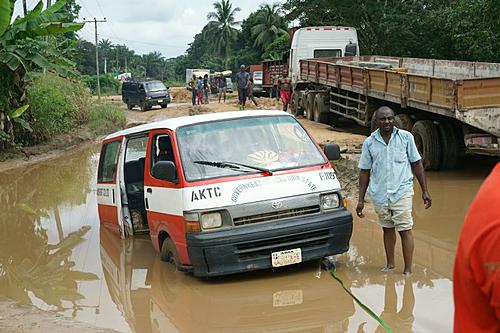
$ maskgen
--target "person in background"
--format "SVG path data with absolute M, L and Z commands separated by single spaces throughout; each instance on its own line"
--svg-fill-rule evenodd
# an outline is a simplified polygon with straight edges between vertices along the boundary
M 254 78 L 250 77 L 247 83 L 247 90 L 248 100 L 250 100 L 255 104 L 253 105 L 257 106 L 257 103 L 255 98 L 253 94 L 253 89 L 254 85 L 253 83 L 253 79 Z
M 283 78 L 278 79 L 278 86 L 279 90 L 280 98 L 283 104 L 283 111 L 287 111 L 288 107 L 289 102 L 290 103 L 292 92 L 292 88 L 290 79 L 287 77 Z
M 201 76 L 200 76 L 197 81 L 197 103 L 198 105 L 202 104 L 203 92 L 203 80 Z
M 209 83 L 208 74 L 205 74 L 203 78 L 203 104 L 208 104 L 209 101 L 208 100 L 210 88 Z
M 193 106 L 196 105 L 197 89 L 197 80 L 195 75 L 193 73 L 192 78 L 189 82 L 189 87 L 191 88 L 192 94 L 192 104 Z
M 218 89 L 219 99 L 219 103 L 221 102 L 221 98 L 223 95 L 223 101 L 225 104 L 226 98 L 227 84 L 226 79 L 224 76 L 220 76 L 219 79 L 218 85 L 219 91 Z
M 249 77 L 249 73 L 246 70 L 245 65 L 241 65 L 240 67 L 240 71 L 236 74 L 236 78 L 238 91 L 239 105 L 240 110 L 244 110 L 247 97 L 247 85 Z
M 468 332 L 495 333 L 500 332 L 500 193 L 500 161 L 481 186 L 466 215 L 459 239 L 453 274 L 453 293 L 455 306 L 454 321 L 454 333 Z
M 381 271 L 388 272 L 395 268 L 394 254 L 397 230 L 401 238 L 404 263 L 403 276 L 411 276 L 414 245 L 412 231 L 413 221 L 412 216 L 413 178 L 415 174 L 422 190 L 422 197 L 425 209 L 431 208 L 431 197 L 428 191 L 422 160 L 415 144 L 413 136 L 410 132 L 394 127 L 394 112 L 390 107 L 383 106 L 375 111 L 375 117 L 378 127 L 363 143 L 361 156 L 358 166 L 360 170 L 359 179 L 359 195 L 356 210 L 358 217 L 363 218 L 365 194 L 369 184 L 370 195 L 375 207 L 376 212 L 379 218 L 379 223 L 383 229 L 384 246 L 387 264 Z

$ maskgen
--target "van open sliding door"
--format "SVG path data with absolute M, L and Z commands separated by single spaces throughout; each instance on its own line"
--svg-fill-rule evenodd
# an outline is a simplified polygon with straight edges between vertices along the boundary
M 122 177 L 120 169 L 123 141 L 123 137 L 118 137 L 111 140 L 103 142 L 98 169 L 97 180 L 97 193 L 98 213 L 101 225 L 110 229 L 121 236 L 121 238 L 126 238 L 126 233 L 123 224 L 123 219 L 121 207 L 120 180 Z

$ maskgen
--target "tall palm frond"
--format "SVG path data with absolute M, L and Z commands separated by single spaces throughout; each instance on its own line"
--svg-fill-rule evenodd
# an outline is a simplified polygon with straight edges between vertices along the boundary
M 252 35 L 255 39 L 254 45 L 261 48 L 263 50 L 271 43 L 279 37 L 288 33 L 286 30 L 286 24 L 281 14 L 281 9 L 280 4 L 276 3 L 272 5 L 267 4 L 261 5 L 260 10 L 256 18 L 258 23 L 251 29 Z
M 207 14 L 207 19 L 212 21 L 210 22 L 216 22 L 217 26 L 216 34 L 214 40 L 215 49 L 224 59 L 226 63 L 230 53 L 232 45 L 236 39 L 237 35 L 237 31 L 234 27 L 240 24 L 240 22 L 235 21 L 235 13 L 242 9 L 238 7 L 232 8 L 231 0 L 222 0 L 219 2 L 214 2 L 213 4 L 215 11 Z

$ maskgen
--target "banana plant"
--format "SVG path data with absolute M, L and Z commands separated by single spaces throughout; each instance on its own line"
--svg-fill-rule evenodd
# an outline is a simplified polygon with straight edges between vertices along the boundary
M 77 31 L 83 27 L 84 23 L 64 22 L 69 19 L 61 10 L 68 0 L 59 0 L 44 10 L 42 0 L 23 17 L 17 17 L 12 21 L 14 7 L 16 0 L 0 0 L 0 74 L 6 82 L 0 82 L 5 88 L 0 90 L 0 148 L 5 147 L 5 143 L 13 144 L 15 140 L 12 122 L 15 118 L 26 130 L 28 124 L 22 121 L 19 117 L 27 108 L 20 112 L 24 99 L 25 82 L 28 77 L 29 72 L 38 68 L 43 68 L 49 71 L 55 72 L 63 76 L 71 76 L 76 73 L 74 70 L 75 64 L 51 48 L 47 44 L 41 37 Z

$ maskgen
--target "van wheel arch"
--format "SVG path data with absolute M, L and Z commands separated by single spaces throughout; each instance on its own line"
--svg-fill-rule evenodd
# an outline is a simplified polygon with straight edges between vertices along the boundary
M 165 262 L 172 263 L 178 270 L 181 265 L 177 251 L 174 243 L 172 239 L 166 232 L 162 232 L 159 236 L 160 259 Z

